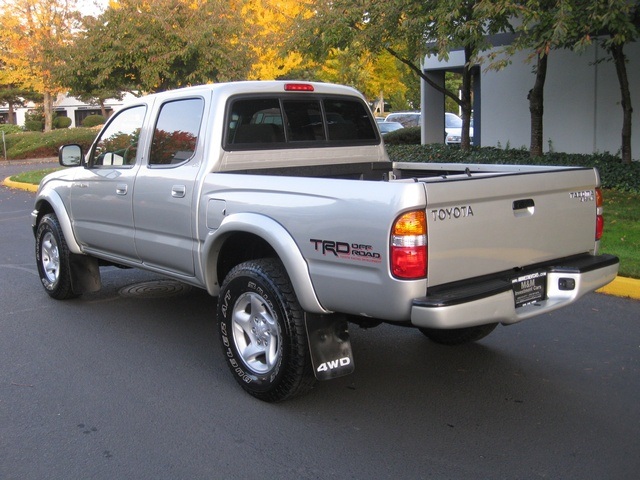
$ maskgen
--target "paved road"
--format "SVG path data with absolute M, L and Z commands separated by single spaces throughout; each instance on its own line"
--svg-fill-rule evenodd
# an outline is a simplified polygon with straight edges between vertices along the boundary
M 33 257 L 33 240 L 28 220 L 33 194 L 0 188 L 0 479 L 259 479 L 415 479 L 632 479 L 640 472 L 640 302 L 593 293 L 571 308 L 509 327 L 501 327 L 479 344 L 453 349 L 432 345 L 417 331 L 387 326 L 351 332 L 357 371 L 353 375 L 318 385 L 310 394 L 279 405 L 265 404 L 244 394 L 227 371 L 214 331 L 215 300 L 195 288 L 170 288 L 157 277 L 136 270 L 104 269 L 102 291 L 68 302 L 50 301 L 39 284 Z M 6 167 L 0 167 L 0 178 L 8 175 Z

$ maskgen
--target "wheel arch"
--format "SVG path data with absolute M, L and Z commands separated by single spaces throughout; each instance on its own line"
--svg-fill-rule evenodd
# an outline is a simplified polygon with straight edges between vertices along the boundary
M 40 192 L 36 201 L 34 210 L 32 213 L 32 228 L 35 236 L 40 219 L 45 215 L 51 213 L 55 214 L 59 222 L 68 247 L 71 253 L 78 254 L 83 254 L 82 250 L 76 241 L 72 226 L 71 220 L 63 201 L 59 194 L 54 190 L 50 189 L 46 189 Z
M 276 257 L 282 262 L 289 276 L 301 306 L 305 311 L 313 313 L 331 313 L 322 307 L 315 293 L 306 262 L 295 241 L 284 227 L 274 220 L 263 215 L 250 213 L 241 213 L 227 216 L 219 227 L 206 239 L 203 251 L 203 265 L 207 289 L 211 295 L 218 295 L 221 284 L 228 272 L 236 265 L 245 261 L 259 258 Z

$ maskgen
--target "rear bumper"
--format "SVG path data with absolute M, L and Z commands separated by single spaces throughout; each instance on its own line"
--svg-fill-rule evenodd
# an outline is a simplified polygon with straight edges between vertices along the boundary
M 521 272 L 506 274 L 479 279 L 473 282 L 433 288 L 426 297 L 414 299 L 411 312 L 411 323 L 417 327 L 448 329 L 468 327 L 490 323 L 512 324 L 534 316 L 546 313 L 571 304 L 581 297 L 611 282 L 617 276 L 619 261 L 617 257 L 610 255 L 584 255 L 534 267 Z M 511 277 L 541 271 L 546 272 L 546 299 L 516 309 Z M 571 289 L 566 289 L 572 280 L 575 286 Z

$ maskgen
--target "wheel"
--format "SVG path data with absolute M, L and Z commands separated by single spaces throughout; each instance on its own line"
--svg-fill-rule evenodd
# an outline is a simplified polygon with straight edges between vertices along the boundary
M 246 262 L 234 267 L 224 280 L 218 299 L 217 311 L 218 327 L 225 357 L 234 377 L 244 390 L 255 397 L 268 402 L 278 402 L 305 392 L 311 388 L 315 382 L 311 362 L 303 311 L 297 299 L 287 274 L 281 262 L 276 259 L 259 259 Z
M 70 268 L 69 251 L 58 220 L 55 214 L 47 214 L 39 222 L 36 234 L 36 258 L 39 275 L 46 292 L 53 298 L 61 300 L 76 297 L 72 290 Z
M 497 323 L 483 325 L 463 328 L 453 329 L 442 329 L 420 328 L 420 331 L 431 340 L 436 343 L 451 346 L 455 346 L 480 340 L 488 335 L 497 327 Z

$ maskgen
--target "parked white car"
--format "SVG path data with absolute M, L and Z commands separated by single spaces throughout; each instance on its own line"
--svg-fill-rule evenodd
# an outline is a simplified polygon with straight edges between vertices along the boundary
M 452 113 L 447 112 L 445 115 L 445 130 L 446 134 L 445 139 L 445 143 L 448 145 L 461 143 L 462 127 L 462 119 L 458 116 Z M 471 144 L 473 144 L 473 127 L 470 127 L 469 136 L 470 134 Z
M 445 112 L 445 144 L 450 145 L 459 145 L 461 142 L 462 120 L 460 117 L 453 113 Z M 386 117 L 385 122 L 396 122 L 400 123 L 405 127 L 417 126 L 421 125 L 421 112 L 396 112 L 390 114 Z M 473 145 L 473 127 L 471 127 L 469 133 L 471 138 L 471 142 Z

